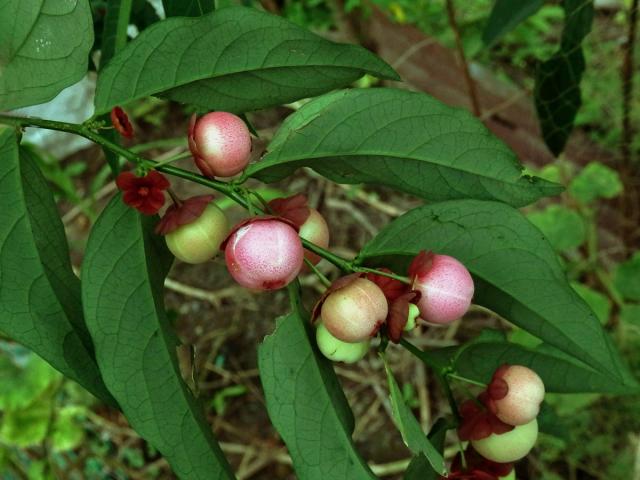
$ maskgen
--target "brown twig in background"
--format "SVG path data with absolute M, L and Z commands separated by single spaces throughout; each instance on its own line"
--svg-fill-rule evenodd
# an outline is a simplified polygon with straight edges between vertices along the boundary
M 481 108 L 479 102 L 475 84 L 470 73 L 459 29 L 455 15 L 455 10 L 453 0 L 447 0 L 446 3 L 448 19 L 455 36 L 457 50 L 461 60 L 463 72 L 468 89 L 474 115 L 480 118 L 481 114 Z
M 622 140 L 621 147 L 623 164 L 628 165 L 631 163 L 631 149 L 633 130 L 631 123 L 631 103 L 633 92 L 634 52 L 637 27 L 638 5 L 638 0 L 633 0 L 629 14 L 629 19 L 627 40 L 624 46 L 624 57 L 622 69 L 623 116 L 622 123 Z

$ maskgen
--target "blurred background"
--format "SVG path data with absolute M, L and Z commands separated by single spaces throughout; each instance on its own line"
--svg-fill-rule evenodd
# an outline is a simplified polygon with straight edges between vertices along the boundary
M 640 135 L 635 134 L 640 124 L 640 48 L 629 48 L 631 11 L 639 3 L 634 0 L 598 0 L 592 30 L 584 42 L 586 69 L 581 83 L 583 102 L 564 153 L 555 158 L 543 141 L 533 100 L 535 69 L 557 50 L 565 19 L 560 2 L 549 2 L 490 48 L 481 40 L 494 0 L 273 0 L 234 2 L 218 1 L 218 5 L 241 3 L 277 13 L 332 40 L 361 44 L 377 53 L 397 70 L 406 83 L 393 86 L 427 92 L 447 104 L 471 110 L 517 153 L 530 172 L 567 186 L 564 195 L 525 209 L 528 218 L 542 230 L 553 245 L 576 291 L 590 304 L 640 379 L 640 175 L 639 171 Z M 214 430 L 240 479 L 295 479 L 287 452 L 268 419 L 256 365 L 257 345 L 274 328 L 275 318 L 288 310 L 286 293 L 254 295 L 234 284 L 220 259 L 204 265 L 175 264 L 166 282 L 167 307 L 183 345 L 179 351 L 185 379 L 202 400 Z M 102 404 L 22 347 L 0 336 L 0 479 L 175 479 L 163 459 L 130 428 L 122 415 Z M 640 403 L 637 398 L 590 395 L 548 395 L 558 421 L 555 435 L 542 435 L 535 450 L 516 467 L 519 479 L 640 479 Z M 116 189 L 101 150 L 81 139 L 30 129 L 26 136 L 56 194 L 76 267 L 80 267 L 89 228 Z M 289 182 L 261 187 L 265 199 L 304 191 L 332 228 L 332 249 L 349 258 L 387 222 L 421 203 L 413 197 L 371 187 L 335 185 L 308 170 L 300 170 Z M 359 364 L 335 367 L 356 417 L 355 442 L 380 479 L 400 479 L 411 457 L 392 422 L 384 369 L 374 350 Z M 124 144 L 158 160 L 185 151 L 189 108 L 161 100 L 145 99 L 126 106 L 137 136 Z M 405 396 L 425 430 L 449 408 L 429 370 L 406 352 L 391 345 L 387 354 Z M 532 346 L 540 341 L 484 310 L 474 308 L 464 320 L 443 328 L 420 326 L 410 340 L 423 348 L 449 346 L 474 337 L 486 326 L 506 331 L 512 341 Z M 80 122 L 92 116 L 94 77 L 90 75 L 48 104 L 20 111 L 47 118 Z M 247 115 L 265 143 L 285 117 L 301 105 L 295 104 Z M 162 16 L 161 2 L 135 1 L 130 37 Z M 302 277 L 307 305 L 312 305 L 323 289 L 314 276 Z M 106 2 L 92 0 L 96 32 L 100 32 Z M 201 187 L 171 179 L 178 194 L 201 194 Z M 222 198 L 219 203 L 235 221 L 244 213 Z M 333 280 L 339 273 L 324 261 L 319 268 Z M 356 86 L 372 88 L 381 84 L 365 76 Z M 457 449 L 451 441 L 446 451 L 449 459 Z M 179 166 L 193 170 L 190 160 L 182 160 Z

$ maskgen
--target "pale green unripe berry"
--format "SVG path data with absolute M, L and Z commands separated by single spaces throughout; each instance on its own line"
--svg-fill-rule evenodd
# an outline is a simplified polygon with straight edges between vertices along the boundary
M 366 340 L 361 342 L 351 343 L 341 341 L 332 335 L 326 328 L 323 323 L 319 323 L 316 332 L 316 339 L 319 349 L 325 357 L 333 361 L 348 363 L 355 363 L 364 357 L 369 349 L 370 345 L 370 340 Z
M 501 477 L 499 478 L 502 480 L 517 480 L 515 473 L 515 469 L 513 469 L 507 476 Z
M 420 315 L 420 312 L 418 306 L 410 302 L 409 307 L 409 312 L 407 322 L 403 330 L 406 332 L 413 330 L 416 326 L 416 322 Z
M 215 257 L 219 251 L 220 245 L 229 232 L 229 224 L 223 211 L 215 203 L 210 203 L 198 218 L 192 222 L 181 226 L 164 236 L 168 247 L 175 257 L 187 263 L 195 264 L 202 263 Z
M 526 456 L 534 446 L 536 442 L 538 434 L 538 427 L 537 420 L 535 419 L 524 425 L 517 426 L 511 431 L 499 435 L 493 434 L 481 440 L 472 440 L 471 443 L 473 447 L 479 454 L 488 459 L 500 463 L 505 463 L 514 462 Z

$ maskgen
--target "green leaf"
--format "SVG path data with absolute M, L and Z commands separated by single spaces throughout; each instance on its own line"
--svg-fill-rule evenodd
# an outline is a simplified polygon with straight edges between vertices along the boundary
M 614 286 L 626 300 L 640 301 L 640 251 L 638 251 L 627 261 L 618 265 L 614 272 Z
M 484 30 L 482 39 L 486 46 L 491 46 L 507 33 L 514 29 L 517 25 L 538 11 L 544 5 L 544 0 L 496 0 Z
M 532 212 L 527 215 L 528 220 L 541 230 L 556 251 L 561 252 L 571 250 L 579 247 L 586 241 L 586 229 L 583 218 L 576 212 L 562 205 L 553 204 L 540 211 Z
M 292 459 L 298 478 L 309 480 L 370 480 L 376 478 L 356 451 L 351 437 L 354 425 L 353 415 L 329 361 L 320 354 L 315 345 L 315 337 L 308 323 L 308 315 L 302 311 L 298 293 L 290 286 L 293 310 L 289 315 L 278 319 L 274 333 L 267 337 L 259 347 L 258 357 L 260 374 L 270 419 L 286 444 Z
M 538 373 L 545 383 L 545 387 L 548 392 L 563 393 L 592 393 L 596 392 L 609 393 L 625 393 L 640 392 L 638 385 L 625 385 L 609 375 L 597 371 L 585 364 L 571 357 L 567 356 L 544 344 L 536 348 L 531 349 L 523 346 L 507 342 L 487 341 L 477 339 L 468 345 L 463 345 L 455 349 L 445 349 L 452 360 L 452 365 L 458 374 L 479 382 L 488 383 L 496 369 L 504 363 L 523 365 L 532 369 Z
M 554 436 L 568 442 L 571 441 L 571 436 L 569 432 L 569 428 L 563 418 L 561 418 L 553 407 L 548 402 L 554 395 L 552 394 L 547 396 L 547 399 L 541 405 L 540 412 L 537 418 L 539 430 L 543 433 Z M 598 396 L 593 394 L 582 394 L 580 395 L 556 395 L 556 398 L 568 399 L 586 396 Z
M 179 16 L 184 16 L 195 17 L 203 15 L 212 11 L 215 9 L 215 0 L 163 0 L 162 2 L 165 11 L 166 17 Z
M 34 351 L 62 373 L 76 381 L 105 402 L 115 404 L 103 383 L 93 356 L 93 347 L 82 316 L 79 281 L 72 271 L 63 225 L 59 218 L 56 204 L 45 180 L 28 150 L 19 150 L 14 130 L 0 126 L 0 204 L 7 207 L 0 208 L 0 330 Z
M 542 197 L 559 193 L 562 187 L 537 178 L 522 175 L 522 168 L 513 152 L 489 132 L 480 121 L 464 110 L 450 107 L 425 94 L 389 88 L 345 90 L 331 93 L 311 101 L 287 118 L 273 139 L 264 158 L 247 169 L 247 174 L 269 183 L 281 180 L 300 167 L 307 166 L 324 176 L 339 183 L 365 183 L 383 185 L 433 201 L 457 198 L 495 199 L 519 206 L 531 203 Z
M 583 203 L 588 204 L 599 198 L 611 199 L 621 194 L 623 190 L 623 185 L 618 172 L 603 164 L 594 161 L 589 163 L 571 182 L 568 189 L 571 196 Z
M 376 237 L 363 248 L 358 259 L 358 264 L 383 265 L 399 273 L 405 272 L 413 257 L 421 250 L 450 255 L 460 260 L 473 275 L 476 289 L 474 302 L 490 309 L 536 336 L 583 361 L 602 373 L 610 375 L 612 381 L 624 382 L 618 363 L 618 354 L 609 343 L 595 315 L 570 286 L 552 248 L 542 234 L 518 211 L 502 203 L 470 200 L 459 200 L 418 207 L 387 225 Z
M 176 356 L 177 339 L 171 329 L 164 310 L 162 293 L 164 279 L 173 259 L 167 249 L 163 238 L 152 233 L 155 219 L 141 215 L 126 206 L 119 195 L 112 199 L 92 229 L 88 243 L 82 270 L 83 288 L 83 304 L 88 325 L 96 348 L 96 357 L 107 386 L 119 403 L 124 414 L 137 432 L 163 454 L 180 479 L 234 479 L 233 475 L 204 418 L 201 407 L 182 380 Z
M 404 476 L 404 480 L 438 480 L 440 477 L 431 466 L 425 456 L 421 454 L 414 457 L 405 472 Z M 446 433 L 449 427 L 446 421 L 442 417 L 436 421 L 428 435 L 428 441 L 435 447 L 438 452 L 443 453 Z
M 583 39 L 590 32 L 594 13 L 593 0 L 563 0 L 562 4 L 565 12 L 565 24 L 559 50 L 549 59 L 539 64 L 536 73 L 534 97 L 543 136 L 545 142 L 553 154 L 557 155 L 562 151 L 573 128 L 575 117 L 582 103 L 580 88 L 580 83 L 585 67 L 585 62 L 582 46 Z
M 46 102 L 54 97 L 65 88 L 79 81 L 85 74 L 87 70 L 89 52 L 93 43 L 92 19 L 88 0 L 3 0 L 0 4 L 0 77 L 0 111 Z
M 402 436 L 404 442 L 414 455 L 424 455 L 434 471 L 441 475 L 445 475 L 447 471 L 442 455 L 425 435 L 419 423 L 403 399 L 401 391 L 384 356 L 382 356 L 387 376 L 390 392 L 390 397 L 391 405 L 394 421 Z
M 602 325 L 604 325 L 608 322 L 611 311 L 612 305 L 611 301 L 608 297 L 597 291 L 592 289 L 585 285 L 577 282 L 572 282 L 571 286 L 589 306 L 594 312 Z
M 397 79 L 397 74 L 385 63 L 373 54 L 361 47 L 330 42 L 279 17 L 250 8 L 228 7 L 199 18 L 174 17 L 154 24 L 137 37 L 104 68 L 98 80 L 95 104 L 98 113 L 106 112 L 113 106 L 146 96 L 160 94 L 170 99 L 191 104 L 203 109 L 241 112 L 269 107 L 320 94 L 349 84 L 366 73 L 385 78 Z

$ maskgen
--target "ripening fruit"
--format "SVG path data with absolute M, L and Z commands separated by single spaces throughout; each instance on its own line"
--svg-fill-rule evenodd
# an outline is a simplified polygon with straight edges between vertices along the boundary
M 471 443 L 474 449 L 484 457 L 495 462 L 502 463 L 514 462 L 526 456 L 534 446 L 536 442 L 538 434 L 538 427 L 537 420 L 535 419 L 524 425 L 517 426 L 512 430 L 508 432 L 500 434 L 492 434 L 487 437 L 480 440 L 472 440 Z
M 321 321 L 316 330 L 316 339 L 319 349 L 324 356 L 332 361 L 348 363 L 355 363 L 365 356 L 370 346 L 370 340 L 352 343 L 342 341 L 332 335 L 326 328 Z
M 506 395 L 498 399 L 491 398 L 491 409 L 499 419 L 510 425 L 524 425 L 537 417 L 545 394 L 545 386 L 540 377 L 532 370 L 526 367 L 518 365 L 510 365 L 498 370 L 491 383 L 504 381 L 507 387 Z
M 388 304 L 385 296 L 381 289 L 373 282 L 364 278 L 358 278 L 343 287 L 336 290 L 329 294 L 322 305 L 320 315 L 328 331 L 337 338 L 345 342 L 361 342 L 369 339 L 374 335 L 385 320 L 388 312 Z
M 314 208 L 310 208 L 308 218 L 300 227 L 299 233 L 300 237 L 326 249 L 329 244 L 329 228 L 323 216 Z M 322 258 L 312 252 L 305 250 L 305 257 L 315 266 Z
M 441 324 L 449 323 L 463 316 L 469 308 L 474 292 L 474 284 L 471 276 L 462 263 L 452 257 L 444 255 L 432 255 L 430 267 L 418 271 L 414 279 L 413 288 L 419 291 L 421 296 L 417 304 L 420 310 L 421 318 L 429 322 Z
M 251 136 L 246 124 L 236 115 L 226 112 L 211 112 L 198 119 L 192 116 L 189 128 L 188 141 L 189 147 L 197 166 L 205 176 L 212 177 L 216 176 L 223 177 L 229 177 L 240 173 L 249 162 L 251 150 Z
M 223 211 L 213 203 L 209 203 L 198 218 L 187 224 L 182 225 L 165 235 L 166 244 L 175 257 L 185 262 L 193 264 L 202 263 L 215 257 L 219 251 L 221 243 L 227 236 L 229 229 L 228 221 Z
M 298 233 L 288 222 L 272 217 L 255 217 L 241 224 L 232 232 L 223 245 L 227 267 L 230 273 L 239 284 L 249 289 L 264 290 L 272 290 L 282 288 L 292 281 L 298 274 L 303 264 L 304 252 Z

